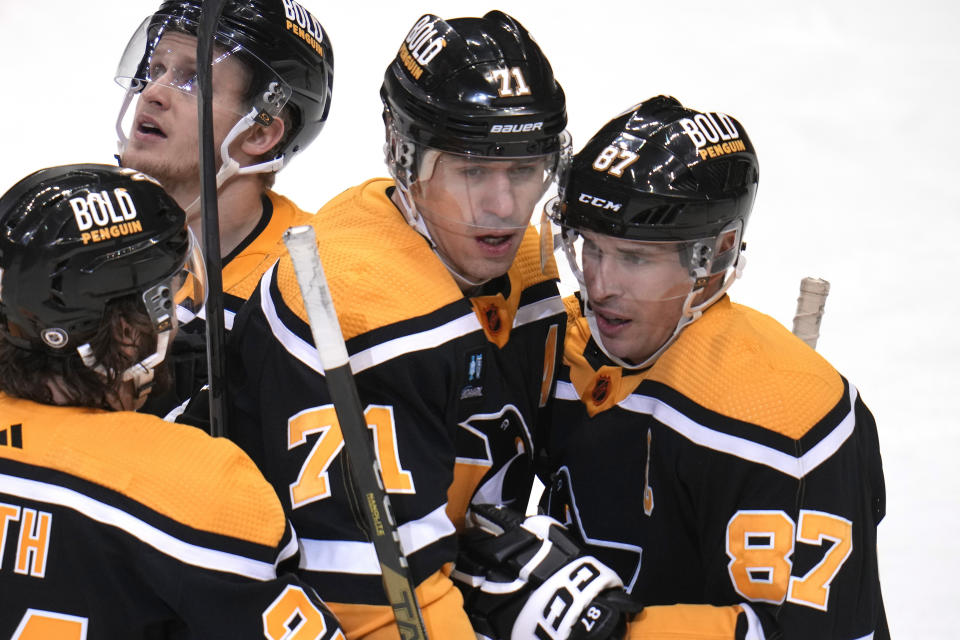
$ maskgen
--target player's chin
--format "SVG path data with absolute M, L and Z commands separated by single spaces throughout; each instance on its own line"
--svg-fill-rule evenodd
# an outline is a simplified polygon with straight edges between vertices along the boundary
M 508 272 L 515 256 L 515 252 L 494 258 L 488 257 L 475 257 L 470 261 L 465 270 L 468 278 L 475 282 L 485 282 L 501 276 Z
M 652 353 L 653 349 L 649 349 L 647 344 L 643 339 L 626 333 L 621 335 L 613 336 L 601 332 L 600 338 L 605 349 L 612 355 L 628 363 L 635 364 L 641 363 Z
M 163 165 L 157 161 L 156 154 L 137 147 L 131 144 L 123 154 L 120 159 L 121 166 L 147 174 L 159 179 L 158 174 L 163 172 L 161 170 Z

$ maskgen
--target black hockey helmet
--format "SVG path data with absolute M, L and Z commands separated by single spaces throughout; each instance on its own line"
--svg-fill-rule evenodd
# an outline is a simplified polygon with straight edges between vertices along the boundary
M 564 92 L 553 76 L 551 65 L 525 28 L 511 16 L 499 11 L 492 11 L 480 18 L 468 17 L 445 20 L 430 14 L 422 16 L 413 26 L 386 72 L 381 90 L 388 135 L 414 145 L 453 153 L 491 157 L 519 157 L 544 155 L 561 152 L 569 145 L 565 131 L 567 122 Z M 418 159 L 397 150 L 398 140 L 392 139 L 387 161 L 391 167 L 415 172 Z
M 260 110 L 260 117 L 267 121 L 285 105 L 289 107 L 293 122 L 288 122 L 283 140 L 273 152 L 274 157 L 286 155 L 287 159 L 305 148 L 320 133 L 329 113 L 332 91 L 334 59 L 331 42 L 319 21 L 295 0 L 227 0 L 216 28 L 215 38 L 226 50 L 242 59 L 253 75 L 249 93 L 251 104 Z M 116 79 L 123 86 L 138 90 L 149 80 L 149 60 L 160 36 L 167 30 L 175 30 L 196 36 L 199 27 L 202 0 L 165 0 L 154 14 L 146 19 L 130 42 L 118 68 Z
M 758 161 L 754 148 L 741 124 L 735 118 L 719 113 L 703 113 L 684 107 L 674 97 L 656 96 L 634 107 L 607 123 L 574 158 L 558 202 L 552 204 L 551 217 L 563 226 L 591 230 L 628 239 L 655 241 L 684 241 L 715 237 L 724 229 L 739 224 L 742 233 L 750 215 L 758 184 Z
M 140 294 L 159 332 L 170 328 L 175 281 L 190 260 L 198 260 L 183 210 L 152 178 L 133 170 L 97 164 L 78 164 L 44 169 L 25 177 L 0 198 L 0 329 L 13 344 L 29 349 L 44 349 L 53 353 L 72 353 L 96 332 L 109 301 L 131 294 Z M 202 304 L 203 278 L 191 285 Z
M 674 341 L 682 330 L 722 297 L 743 270 L 742 235 L 751 211 L 758 183 L 758 156 L 741 124 L 726 114 L 689 110 L 673 97 L 657 96 L 629 109 L 603 126 L 574 158 L 558 196 L 546 205 L 547 214 L 561 226 L 561 237 L 569 265 L 579 283 L 585 315 L 598 346 L 618 365 L 633 369 L 649 367 Z M 601 296 L 616 298 L 628 309 L 636 310 L 655 302 L 654 323 L 638 315 L 634 319 L 653 344 L 613 341 L 613 349 L 605 344 L 592 306 L 591 287 Z M 669 335 L 661 332 L 671 324 L 662 324 L 674 310 L 678 316 Z

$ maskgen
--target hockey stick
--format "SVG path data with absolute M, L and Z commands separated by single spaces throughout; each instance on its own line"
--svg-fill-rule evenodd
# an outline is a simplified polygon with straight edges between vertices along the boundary
M 800 292 L 797 303 L 797 308 L 793 323 L 793 333 L 812 348 L 816 348 L 822 316 L 823 316 L 826 298 L 829 292 L 829 282 L 818 278 L 806 277 L 801 281 Z
M 401 637 L 407 640 L 427 640 L 426 630 L 405 556 L 400 545 L 399 534 L 388 496 L 384 490 L 379 465 L 374 455 L 345 344 L 317 249 L 314 229 L 310 226 L 297 226 L 287 230 L 283 237 L 291 258 L 306 310 L 313 339 L 323 368 L 328 390 L 332 399 L 350 461 L 344 460 L 357 491 L 357 500 L 366 517 L 369 533 L 372 537 L 387 597 L 394 611 Z
M 206 336 L 209 394 L 209 431 L 212 436 L 227 436 L 224 375 L 226 370 L 224 315 L 222 292 L 222 268 L 220 252 L 219 221 L 216 176 L 217 172 L 213 138 L 212 93 L 212 55 L 216 25 L 223 11 L 225 0 L 205 0 L 202 4 L 198 36 L 196 62 L 197 76 L 200 92 L 198 103 L 198 121 L 200 149 L 202 226 L 203 250 L 207 281 L 207 295 L 205 303 Z

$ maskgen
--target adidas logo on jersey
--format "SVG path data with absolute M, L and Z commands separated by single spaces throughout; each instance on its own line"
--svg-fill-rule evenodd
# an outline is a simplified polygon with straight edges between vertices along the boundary
M 15 424 L 6 429 L 0 430 L 0 446 L 9 446 L 22 449 L 23 448 L 22 439 L 22 424 Z

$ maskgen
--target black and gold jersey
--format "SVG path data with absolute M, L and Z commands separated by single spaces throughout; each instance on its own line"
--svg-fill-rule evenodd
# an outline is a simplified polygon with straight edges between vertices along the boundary
M 0 603 L 0 637 L 21 639 L 212 638 L 283 638 L 295 629 L 312 639 L 344 638 L 337 622 L 314 593 L 290 573 L 277 572 L 280 564 L 294 562 L 298 545 L 276 495 L 249 458 L 230 441 L 210 437 L 196 429 L 141 414 L 45 405 L 0 395 Z
M 648 607 L 631 623 L 630 637 L 879 639 L 888 637 L 877 570 L 876 534 L 885 509 L 884 483 L 875 421 L 855 389 L 820 356 L 772 319 L 724 297 L 681 333 L 678 339 L 650 368 L 637 372 L 611 365 L 594 342 L 575 298 L 565 300 L 571 314 L 547 446 L 553 478 L 544 502 L 549 514 L 568 524 L 596 557 L 616 570 L 635 600 Z
M 224 312 L 224 324 L 227 331 L 231 330 L 236 314 L 242 305 L 252 294 L 264 273 L 274 264 L 285 251 L 282 235 L 290 227 L 309 223 L 314 214 L 304 211 L 289 199 L 272 191 L 267 191 L 262 197 L 262 215 L 258 223 L 245 239 L 222 260 L 222 280 Z M 204 333 L 205 327 L 202 317 L 193 319 L 194 325 L 180 328 L 196 333 Z
M 256 287 L 266 270 L 275 263 L 285 250 L 282 238 L 283 232 L 290 227 L 308 223 L 314 215 L 301 209 L 289 199 L 272 191 L 268 191 L 261 196 L 262 214 L 258 223 L 245 239 L 222 260 L 222 297 L 225 333 L 229 334 L 237 312 Z M 205 308 L 196 316 L 178 307 L 180 325 L 168 358 L 168 365 L 173 375 L 173 385 L 163 393 L 151 396 L 140 411 L 205 427 L 208 411 L 207 398 L 201 395 L 183 417 L 176 417 L 187 409 L 186 404 L 207 382 L 206 323 Z
M 316 214 L 318 246 L 386 487 L 399 522 L 399 535 L 411 567 L 429 633 L 443 638 L 473 637 L 459 593 L 447 576 L 456 555 L 455 534 L 471 501 L 512 504 L 524 509 L 532 481 L 533 443 L 553 388 L 566 316 L 558 293 L 556 264 L 541 265 L 538 234 L 529 228 L 509 273 L 467 299 L 426 241 L 404 221 L 388 195 L 392 180 L 375 179 L 342 193 Z M 344 469 L 343 441 L 312 340 L 291 262 L 286 256 L 265 275 L 258 291 L 238 316 L 231 338 L 231 356 L 236 356 L 230 388 L 231 432 L 275 486 L 302 541 L 301 572 L 331 605 L 350 637 L 396 637 L 397 631 L 384 594 L 376 556 L 351 497 L 350 480 Z

